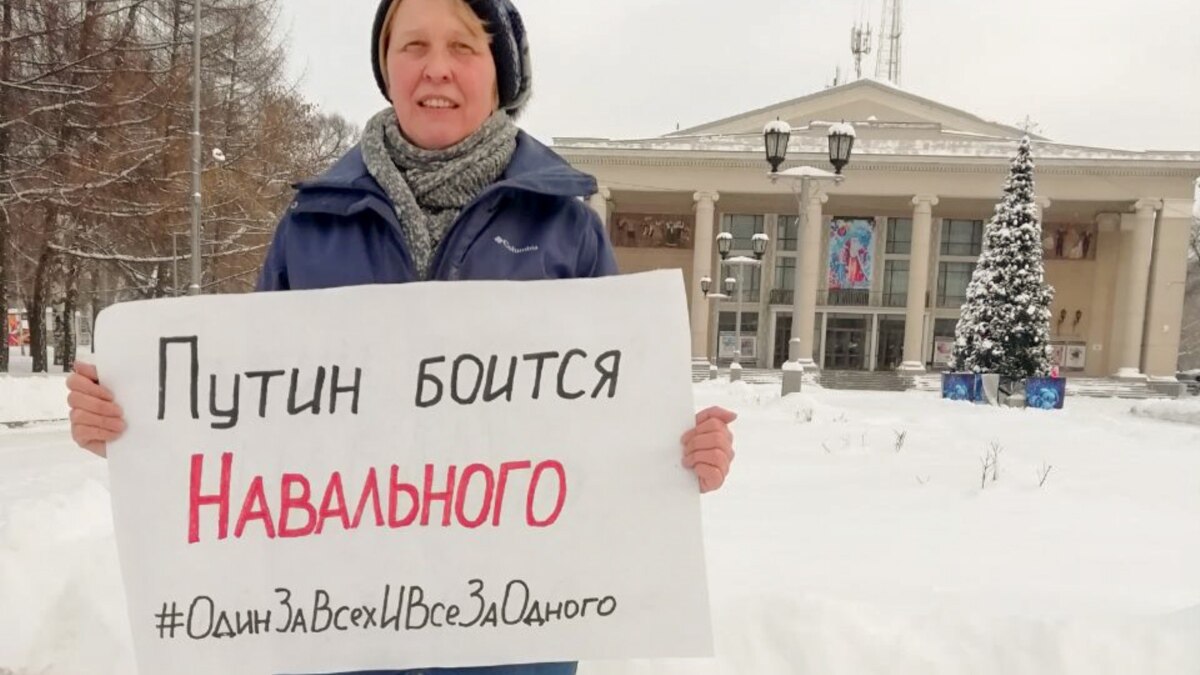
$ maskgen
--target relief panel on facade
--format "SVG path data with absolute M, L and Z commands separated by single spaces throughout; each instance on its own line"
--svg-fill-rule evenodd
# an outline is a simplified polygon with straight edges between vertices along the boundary
M 612 219 L 610 238 L 616 247 L 647 248 L 693 249 L 694 230 L 694 214 L 635 214 L 617 213 Z
M 1098 236 L 1098 227 L 1094 224 L 1058 224 L 1048 223 L 1043 226 L 1043 246 L 1044 260 L 1095 260 Z

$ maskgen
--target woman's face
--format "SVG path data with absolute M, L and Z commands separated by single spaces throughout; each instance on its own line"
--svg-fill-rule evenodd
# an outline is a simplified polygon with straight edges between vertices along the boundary
M 410 142 L 425 149 L 444 149 L 461 141 L 476 131 L 498 107 L 496 67 L 491 53 L 489 39 L 481 24 L 467 7 L 458 7 L 458 0 L 403 0 L 394 12 L 386 52 L 386 67 L 390 97 L 401 129 Z

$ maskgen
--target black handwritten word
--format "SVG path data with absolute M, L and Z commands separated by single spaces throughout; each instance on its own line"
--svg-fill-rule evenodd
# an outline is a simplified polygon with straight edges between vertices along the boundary
M 315 415 L 322 415 L 322 404 L 327 397 L 327 415 L 337 414 L 339 401 L 343 395 L 349 399 L 349 414 L 358 415 L 362 375 L 362 368 L 353 368 L 353 382 L 349 384 L 342 382 L 349 379 L 349 369 L 345 374 L 340 366 L 335 365 L 330 368 L 318 367 L 313 375 L 303 378 L 299 368 L 288 370 L 264 370 L 233 374 L 231 384 L 219 386 L 217 374 L 209 374 L 208 413 L 217 420 L 211 423 L 212 428 L 224 430 L 236 427 L 242 415 L 241 399 L 243 376 L 250 388 L 252 382 L 257 384 L 257 410 L 260 418 L 266 418 L 271 400 L 271 382 L 279 377 L 288 384 L 286 406 L 281 403 L 274 407 L 292 416 L 308 413 Z M 185 346 L 189 350 L 188 373 L 188 392 L 192 419 L 200 420 L 200 373 L 199 338 L 195 336 L 161 338 L 159 342 L 159 374 L 158 419 L 165 420 L 167 411 L 168 378 L 170 346 Z M 311 387 L 311 396 L 307 388 L 301 393 L 302 379 Z M 223 397 L 227 403 L 218 403 L 218 397 Z
M 186 623 L 186 635 L 193 640 L 232 638 L 244 635 L 258 635 L 270 632 L 272 611 L 261 612 L 256 609 L 235 611 L 232 615 L 227 611 L 217 609 L 214 600 L 207 596 L 199 596 L 193 600 L 188 609 Z M 160 639 L 164 638 L 160 628 Z M 174 630 L 169 637 L 174 638 Z
M 574 374 L 575 388 L 580 380 L 592 384 L 590 398 L 597 399 L 603 395 L 610 399 L 616 396 L 622 353 L 618 350 L 608 351 L 591 360 L 584 350 L 572 349 L 563 354 L 551 351 L 508 357 L 507 368 L 501 368 L 501 357 L 492 355 L 485 366 L 484 360 L 474 355 L 460 355 L 451 362 L 444 355 L 424 359 L 419 363 L 416 405 L 420 408 L 429 408 L 441 403 L 448 388 L 451 400 L 460 405 L 470 405 L 479 401 L 490 403 L 502 398 L 507 402 L 512 402 L 518 371 L 523 372 L 523 379 L 530 381 L 529 397 L 537 401 L 541 396 L 546 372 L 557 370 L 556 377 L 550 376 L 554 381 L 554 393 L 563 400 L 576 400 L 588 395 L 588 390 L 568 387 L 568 373 Z M 520 369 L 520 364 L 532 364 Z
M 386 486 L 380 479 L 380 473 L 374 466 L 366 473 L 352 517 L 341 472 L 334 471 L 325 482 L 318 505 L 310 478 L 298 473 L 284 473 L 279 480 L 279 489 L 269 497 L 264 476 L 254 476 L 248 484 L 233 529 L 234 538 L 241 539 L 249 525 L 257 523 L 267 538 L 297 538 L 322 534 L 327 524 L 335 523 L 348 532 L 360 528 L 367 513 L 376 527 L 403 528 L 418 526 L 479 528 L 490 520 L 491 527 L 500 527 L 510 478 L 519 472 L 533 470 L 525 490 L 525 522 L 529 527 L 544 528 L 555 524 L 562 512 L 567 498 L 567 477 L 564 465 L 554 459 L 536 463 L 528 460 L 501 463 L 498 469 L 476 463 L 459 470 L 457 464 L 446 467 L 441 489 L 435 487 L 437 468 L 426 463 L 422 485 L 401 481 L 400 466 L 392 465 Z M 201 509 L 215 507 L 217 540 L 228 538 L 231 520 L 233 453 L 223 453 L 216 493 L 203 493 L 204 455 L 195 453 L 190 459 L 188 544 L 200 543 Z M 535 511 L 535 501 L 540 489 L 557 489 L 553 510 L 542 518 Z M 483 497 L 477 511 L 466 506 L 472 492 Z M 441 502 L 440 517 L 434 514 L 434 502 Z M 383 494 L 388 498 L 386 519 L 383 507 Z
M 481 627 L 496 627 L 499 621 L 508 626 L 523 624 L 527 626 L 540 626 L 555 620 L 586 618 L 589 606 L 593 605 L 594 616 L 609 617 L 617 610 L 617 599 L 613 596 L 553 602 L 533 600 L 529 586 L 523 581 L 515 580 L 508 583 L 500 603 L 486 600 L 483 593 L 485 583 L 477 578 L 468 582 L 472 588 L 470 597 L 478 603 L 478 610 L 470 621 L 458 625 L 464 628 Z
M 418 585 L 385 586 L 381 603 L 354 606 L 335 604 L 328 590 L 316 589 L 311 604 L 297 605 L 293 603 L 294 593 L 286 588 L 273 589 L 280 601 L 277 610 L 239 610 L 232 612 L 219 608 L 210 596 L 199 596 L 191 602 L 186 614 L 178 610 L 175 602 L 163 603 L 163 611 L 155 614 L 160 639 L 177 639 L 176 629 L 186 628 L 186 635 L 190 640 L 227 639 L 248 635 L 279 634 L 318 634 L 330 631 L 345 632 L 353 630 L 414 631 L 451 628 L 474 629 L 514 626 L 541 627 L 548 623 L 610 617 L 617 611 L 618 603 L 614 596 L 552 601 L 535 599 L 527 583 L 520 580 L 509 581 L 499 599 L 485 598 L 484 581 L 472 578 L 466 614 L 462 605 L 429 600 L 424 589 Z

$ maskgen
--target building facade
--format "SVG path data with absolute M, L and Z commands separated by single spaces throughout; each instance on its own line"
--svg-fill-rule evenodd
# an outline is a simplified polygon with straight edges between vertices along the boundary
M 743 364 L 771 368 L 783 365 L 792 335 L 820 369 L 929 371 L 948 365 L 959 310 L 980 252 L 983 228 L 1001 197 L 1010 162 L 1023 132 L 871 80 L 861 80 L 805 97 L 653 139 L 619 141 L 587 138 L 555 138 L 555 149 L 577 167 L 596 176 L 601 187 L 590 203 L 606 222 L 623 273 L 669 268 L 682 270 L 686 284 L 695 358 L 727 361 L 740 344 Z M 1048 282 L 1055 290 L 1051 327 L 1056 361 L 1065 373 L 1090 376 L 1171 377 L 1175 372 L 1180 340 L 1194 181 L 1200 174 L 1200 153 L 1127 151 L 1066 145 L 1034 136 L 1035 174 Z M 826 132 L 834 122 L 854 124 L 858 139 L 842 184 L 816 183 L 805 205 L 789 182 L 768 180 L 762 135 L 763 125 L 779 118 L 793 126 L 788 166 L 828 167 Z M 725 266 L 718 255 L 714 237 L 723 231 L 733 234 L 734 255 L 749 255 L 754 234 L 767 234 L 771 238 L 760 268 Z M 733 299 L 710 302 L 701 291 L 700 279 L 736 277 L 743 276 Z M 801 229 L 800 208 L 808 213 Z

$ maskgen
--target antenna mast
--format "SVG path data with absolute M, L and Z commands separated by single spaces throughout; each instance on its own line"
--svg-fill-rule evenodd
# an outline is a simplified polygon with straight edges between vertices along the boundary
M 871 53 L 872 45 L 872 35 L 870 25 L 859 22 L 852 28 L 851 35 L 851 51 L 854 56 L 856 79 L 862 79 L 862 61 L 863 57 Z
M 880 50 L 877 57 L 876 78 L 888 81 L 898 86 L 901 84 L 901 37 L 903 32 L 902 9 L 902 0 L 884 0 Z

